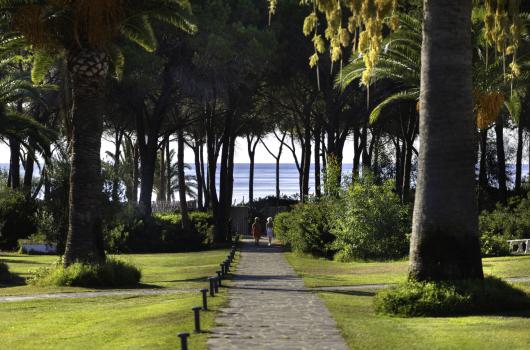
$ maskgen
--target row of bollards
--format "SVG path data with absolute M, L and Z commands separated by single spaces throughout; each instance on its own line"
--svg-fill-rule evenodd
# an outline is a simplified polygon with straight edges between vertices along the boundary
M 210 297 L 214 297 L 219 291 L 219 289 L 222 285 L 222 279 L 230 272 L 230 268 L 235 256 L 236 250 L 236 245 L 233 245 L 227 258 L 220 266 L 221 270 L 216 272 L 218 276 L 208 277 L 209 289 L 204 288 L 199 291 L 202 293 L 202 307 L 198 306 L 193 307 L 192 310 L 194 313 L 194 326 L 195 328 L 194 333 L 201 333 L 200 314 L 201 308 L 204 312 L 208 310 L 208 303 L 207 298 L 209 293 Z M 178 333 L 178 335 L 181 341 L 181 350 L 188 350 L 187 340 L 191 333 Z M 235 243 L 237 244 L 239 240 L 239 236 L 236 236 Z

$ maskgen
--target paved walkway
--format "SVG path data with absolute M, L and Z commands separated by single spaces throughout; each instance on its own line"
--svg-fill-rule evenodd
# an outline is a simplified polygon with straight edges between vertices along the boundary
M 55 299 L 67 299 L 90 298 L 102 297 L 121 296 L 133 296 L 158 295 L 179 294 L 184 293 L 197 292 L 198 289 L 131 289 L 127 290 L 112 290 L 100 291 L 78 292 L 48 293 L 27 295 L 9 296 L 0 296 L 0 302 L 15 302 L 36 300 Z
M 322 301 L 303 285 L 303 280 L 299 278 L 283 256 L 279 247 L 255 246 L 248 240 L 244 240 L 240 257 L 235 275 L 229 286 L 229 305 L 221 311 L 217 318 L 218 326 L 212 330 L 207 343 L 210 350 L 244 349 L 258 350 L 263 349 L 279 349 L 283 350 L 298 349 L 339 350 L 348 349 L 329 312 Z

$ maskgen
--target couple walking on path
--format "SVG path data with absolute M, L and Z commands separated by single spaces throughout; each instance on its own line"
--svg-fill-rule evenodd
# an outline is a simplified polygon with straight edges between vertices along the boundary
M 257 246 L 259 246 L 259 241 L 262 235 L 262 228 L 259 219 L 259 217 L 256 217 L 252 226 L 252 230 L 251 232 L 253 237 L 254 237 L 256 247 Z M 268 245 L 271 246 L 273 237 L 273 226 L 272 217 L 268 217 L 267 220 L 265 227 L 266 225 L 266 233 L 268 240 Z

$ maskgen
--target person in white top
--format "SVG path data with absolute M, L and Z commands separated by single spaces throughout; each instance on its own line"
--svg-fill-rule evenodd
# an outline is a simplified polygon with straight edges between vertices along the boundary
M 266 232 L 269 243 L 267 244 L 270 246 L 272 242 L 273 236 L 273 221 L 272 217 L 268 217 L 267 219 L 266 226 Z

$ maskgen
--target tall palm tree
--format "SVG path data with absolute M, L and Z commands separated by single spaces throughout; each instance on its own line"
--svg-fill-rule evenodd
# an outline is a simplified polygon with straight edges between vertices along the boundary
M 188 0 L 88 0 L 84 1 L 52 0 L 0 0 L 0 11 L 10 17 L 12 30 L 22 33 L 27 41 L 33 45 L 37 51 L 34 71 L 46 71 L 41 67 L 54 61 L 52 55 L 61 54 L 66 60 L 70 75 L 73 95 L 72 116 L 73 129 L 70 161 L 71 165 L 69 207 L 69 227 L 63 263 L 67 266 L 75 262 L 98 263 L 105 259 L 103 247 L 100 201 L 102 184 L 100 153 L 103 124 L 105 83 L 113 57 L 114 66 L 119 68 L 123 63 L 123 56 L 116 47 L 117 40 L 121 37 L 125 37 L 137 43 L 148 51 L 154 51 L 156 47 L 156 40 L 151 21 L 156 19 L 192 33 L 195 29 L 189 19 L 191 8 Z
M 410 277 L 419 280 L 432 280 L 479 279 L 483 278 L 478 231 L 477 203 L 475 192 L 475 125 L 473 115 L 471 23 L 472 0 L 425 0 L 423 29 L 420 106 L 420 140 L 419 171 L 413 218 L 413 230 L 410 249 Z

